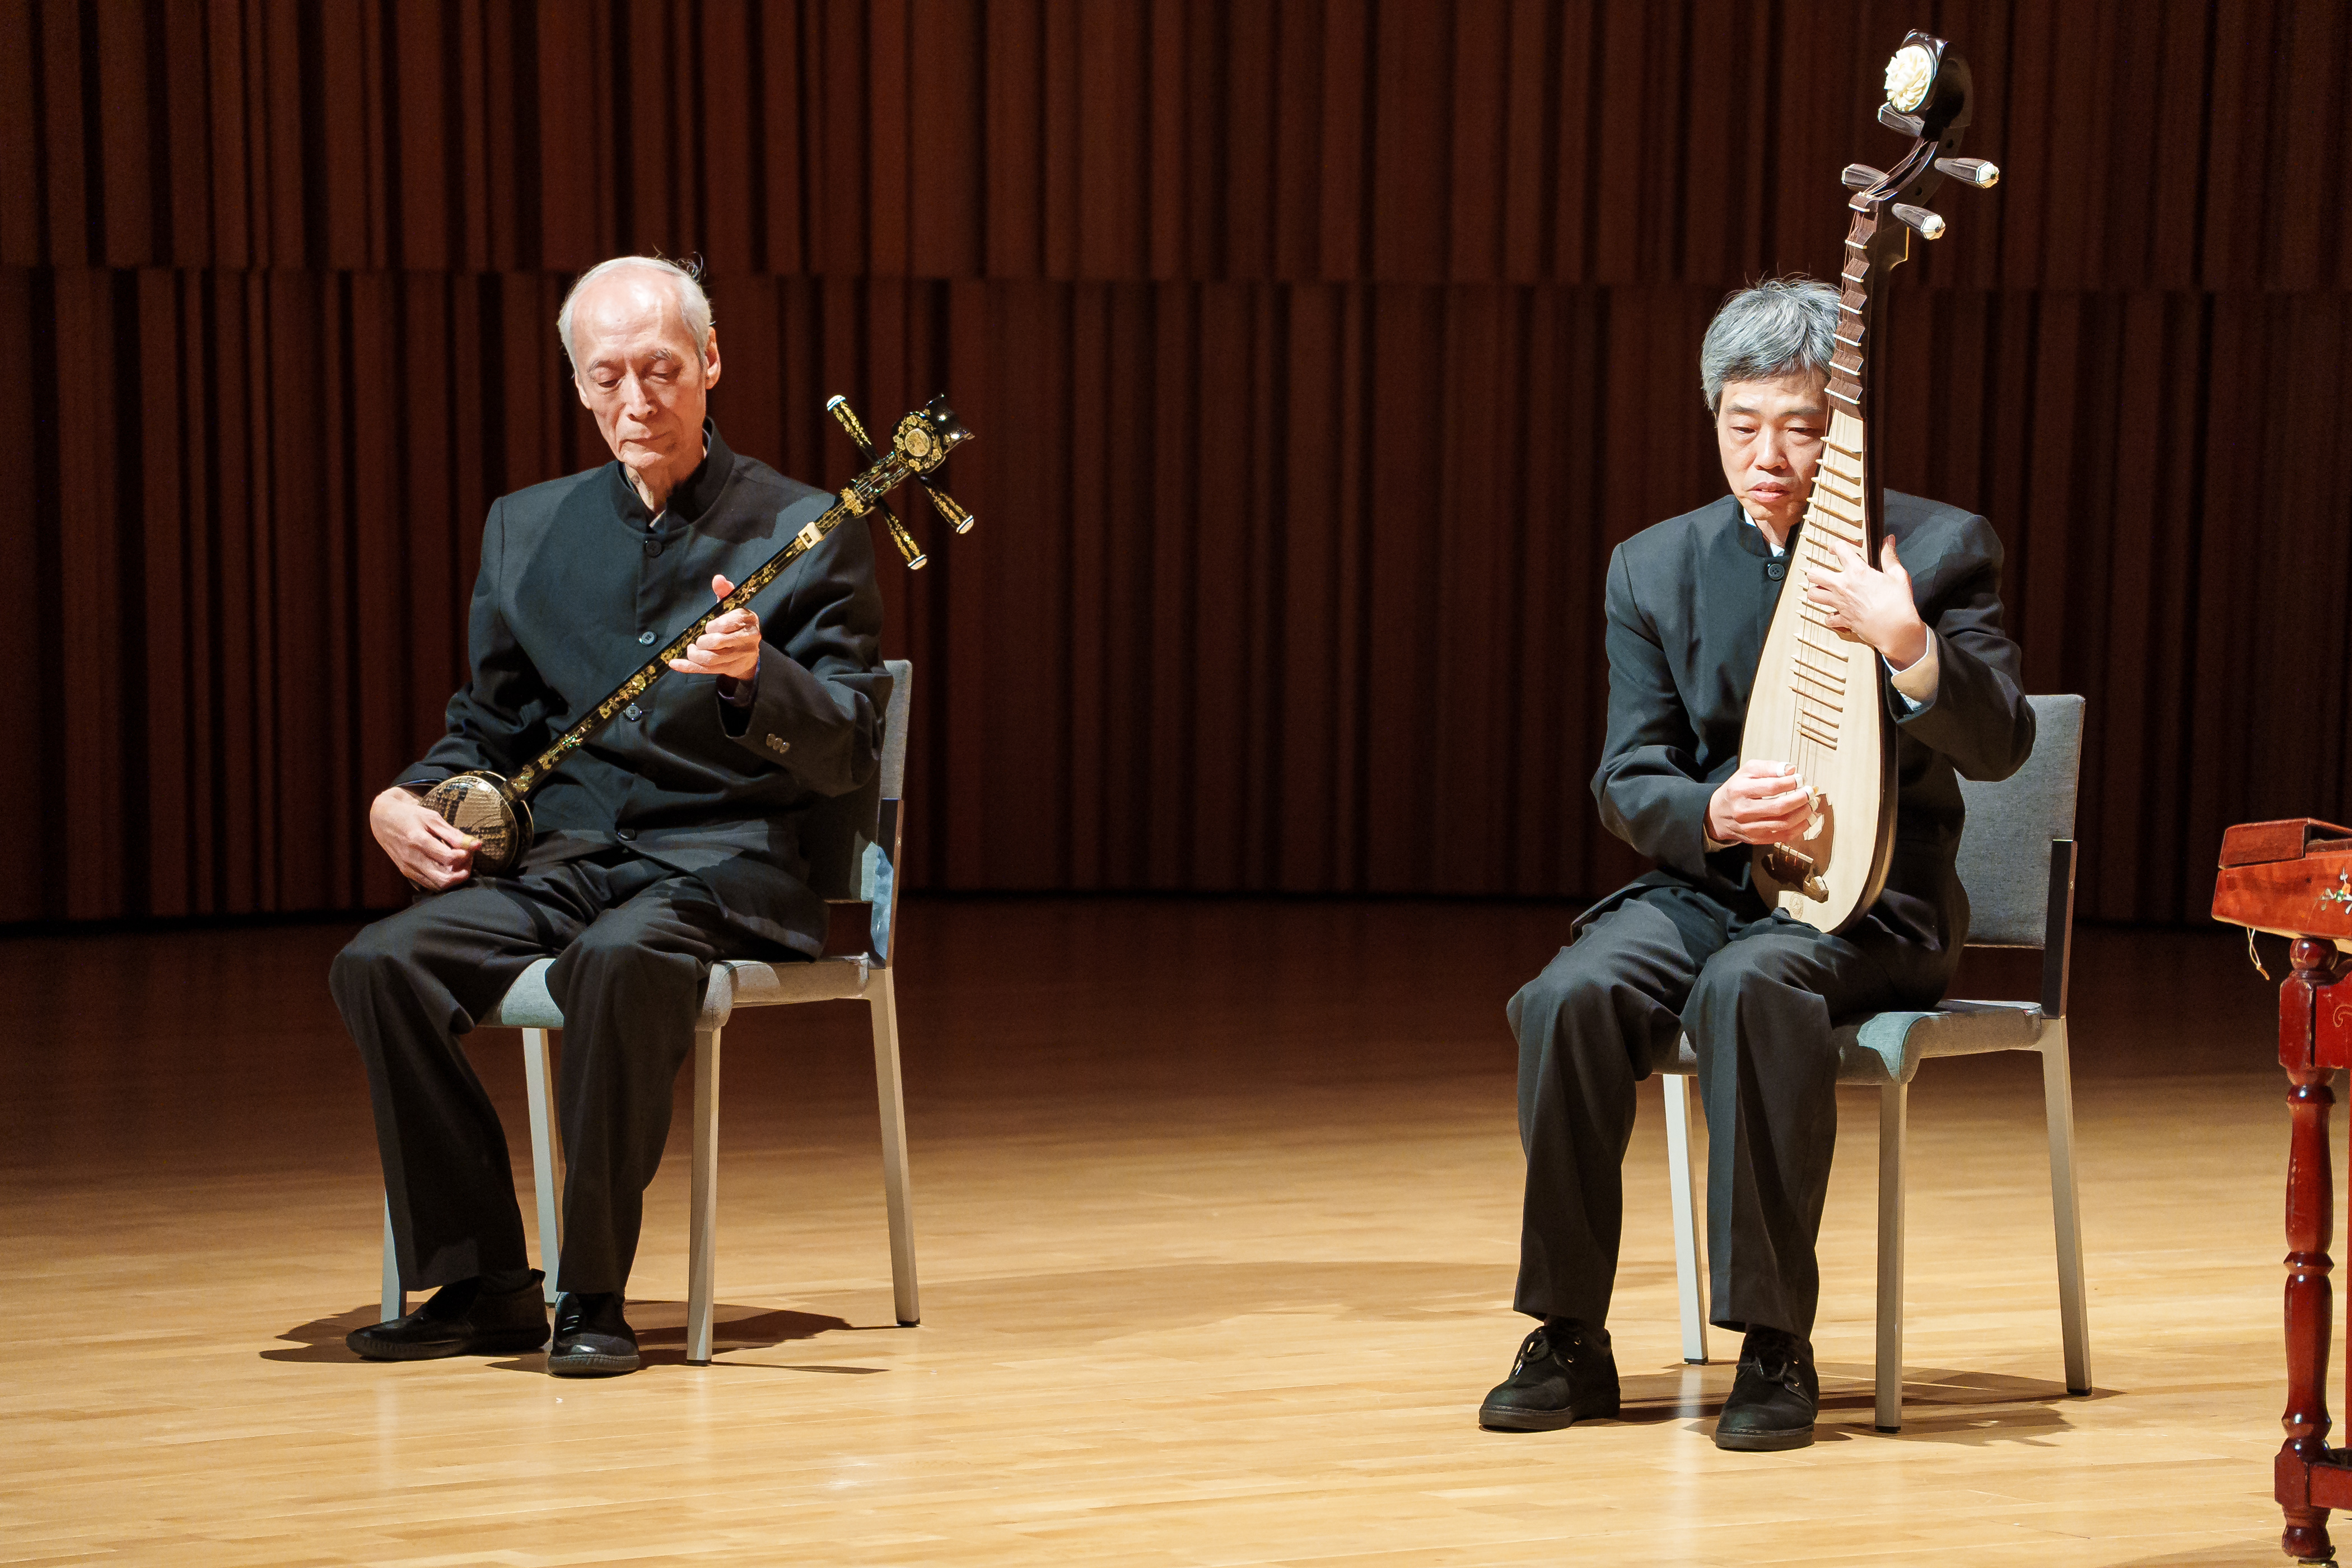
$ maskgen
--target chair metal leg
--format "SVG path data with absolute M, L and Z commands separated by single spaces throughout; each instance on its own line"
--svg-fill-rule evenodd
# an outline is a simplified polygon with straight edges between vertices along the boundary
M 384 1205 L 380 1310 L 383 1321 L 391 1321 L 405 1314 L 404 1292 L 399 1272 L 391 1212 L 387 1194 Z
M 897 1322 L 910 1327 L 920 1321 L 898 1032 L 893 971 L 885 966 L 875 973 L 867 994 L 871 1013 Z
M 1875 1394 L 1875 1426 L 1879 1431 L 1893 1433 L 1900 1430 L 1904 1332 L 1904 1260 L 1906 1184 L 1906 1143 L 1907 1133 L 1907 1085 L 1897 1083 L 1883 1087 L 1880 1104 Z
M 2085 1395 L 2092 1390 L 2078 1186 L 2075 1169 L 2070 1062 L 2064 1019 L 2049 1020 L 2042 1052 L 2066 1384 L 2070 1393 Z
M 530 1115 L 533 1174 L 546 1300 L 551 1305 L 557 1300 L 562 1239 L 562 1204 L 564 1172 L 560 1136 L 556 1124 L 552 1078 L 550 1071 L 549 1031 L 527 1028 L 521 1031 Z
M 1691 1131 L 1690 1078 L 1680 1074 L 1663 1075 L 1675 1258 L 1684 1359 L 1689 1364 L 1707 1363 L 1706 1281 L 1698 1194 L 1701 1187 Z
M 715 1291 L 716 1172 L 721 1030 L 712 1029 L 696 1034 L 696 1082 L 690 1184 L 688 1314 L 687 1360 L 693 1364 L 708 1364 L 711 1355 Z

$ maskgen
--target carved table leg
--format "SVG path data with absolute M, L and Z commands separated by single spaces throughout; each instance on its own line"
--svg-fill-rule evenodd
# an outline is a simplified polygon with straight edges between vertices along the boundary
M 2276 1463 L 2276 1493 L 2285 1518 L 2281 1549 L 2305 1563 L 2327 1562 L 2335 1556 L 2326 1528 L 2327 1509 L 2311 1502 L 2309 1468 L 2328 1460 L 2326 1438 L 2332 1426 L 2325 1394 L 2332 1321 L 2333 1178 L 2328 1129 L 2333 1070 L 2316 1065 L 2315 993 L 2334 981 L 2336 954 L 2329 944 L 2302 938 L 2293 945 L 2294 972 L 2281 986 L 2280 1055 L 2292 1084 L 2288 1096 L 2293 1128 L 2286 1206 L 2287 1271 L 2284 1308 L 2289 1389 L 2282 1421 L 2286 1436 Z

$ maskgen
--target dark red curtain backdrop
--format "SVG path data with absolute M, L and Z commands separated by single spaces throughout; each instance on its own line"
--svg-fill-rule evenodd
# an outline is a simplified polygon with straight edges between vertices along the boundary
M 728 368 L 715 407 L 733 444 L 823 483 L 852 471 L 821 403 L 846 391 L 875 424 L 943 389 L 981 436 L 950 476 L 982 524 L 961 540 L 918 514 L 934 564 L 919 578 L 887 568 L 892 646 L 921 667 L 912 876 L 931 887 L 1583 893 L 1628 873 L 1585 792 L 1602 722 L 1600 571 L 1616 541 L 1721 491 L 1694 374 L 1697 336 L 1725 289 L 1769 271 L 1832 269 L 1843 229 L 1837 170 L 1898 145 L 1871 121 L 1883 60 L 1910 25 L 1948 35 L 1974 63 L 1980 107 L 1968 149 L 2005 167 L 1996 193 L 1946 190 L 1952 232 L 1893 286 L 1890 456 L 1897 484 L 1982 510 L 2010 547 L 2007 590 L 2033 688 L 2090 697 L 2084 911 L 2146 921 L 2199 918 L 2221 827 L 2247 816 L 2347 811 L 2352 582 L 2352 25 L 2340 0 L 1935 4 L 1032 0 L 0 0 L 0 414 L 19 524 L 0 533 L 0 642 L 17 697 L 0 738 L 21 869 L 0 884 L 0 920 L 336 909 L 394 902 L 399 889 L 363 835 L 363 800 L 424 743 L 462 668 L 463 607 L 488 500 L 604 456 L 570 393 L 551 319 L 572 274 L 614 252 L 705 255 Z

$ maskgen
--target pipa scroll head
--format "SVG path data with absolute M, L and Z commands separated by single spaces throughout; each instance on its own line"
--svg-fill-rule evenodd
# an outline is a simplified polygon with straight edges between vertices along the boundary
M 1963 130 L 1970 121 L 1972 79 L 1967 62 L 1941 38 L 1916 29 L 1908 33 L 1887 65 L 1885 81 L 1887 99 L 1879 118 L 1895 128 L 1931 142 L 1941 142 L 1948 133 Z
M 1898 237 L 1906 229 L 1932 241 L 1946 233 L 1946 221 L 1925 205 L 1946 176 L 1981 189 L 1998 182 L 2000 170 L 1990 162 L 1955 157 L 1961 135 L 1972 117 L 1972 78 L 1966 60 L 1943 39 L 1916 29 L 1907 34 L 1887 65 L 1885 77 L 1885 99 L 1876 113 L 1881 123 L 1913 140 L 1910 148 L 1885 172 L 1860 163 L 1848 165 L 1842 177 L 1846 187 L 1858 193 L 1850 204 L 1857 213 L 1899 222 L 1885 247 L 1873 240 L 1874 264 L 1882 268 L 1898 264 L 1908 252 Z

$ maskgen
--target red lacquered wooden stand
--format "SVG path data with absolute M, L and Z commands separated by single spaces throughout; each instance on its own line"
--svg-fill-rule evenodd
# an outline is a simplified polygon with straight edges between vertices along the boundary
M 2334 1560 L 2326 1523 L 2329 1510 L 2352 1505 L 2352 1453 L 2326 1446 L 2331 1423 L 2325 1394 L 2332 1321 L 2333 1176 L 2328 1127 L 2335 1071 L 2352 1066 L 2352 963 L 2337 942 L 2352 943 L 2352 830 L 2307 818 L 2234 826 L 2225 836 L 2213 909 L 2216 920 L 2290 937 L 2292 971 L 2280 985 L 2279 1054 L 2290 1081 L 2291 1145 L 2285 1214 L 2287 1279 L 2284 1294 L 2289 1392 L 2282 1421 L 2286 1436 L 2275 1460 L 2275 1495 L 2285 1516 L 2282 1550 L 2306 1563 Z

